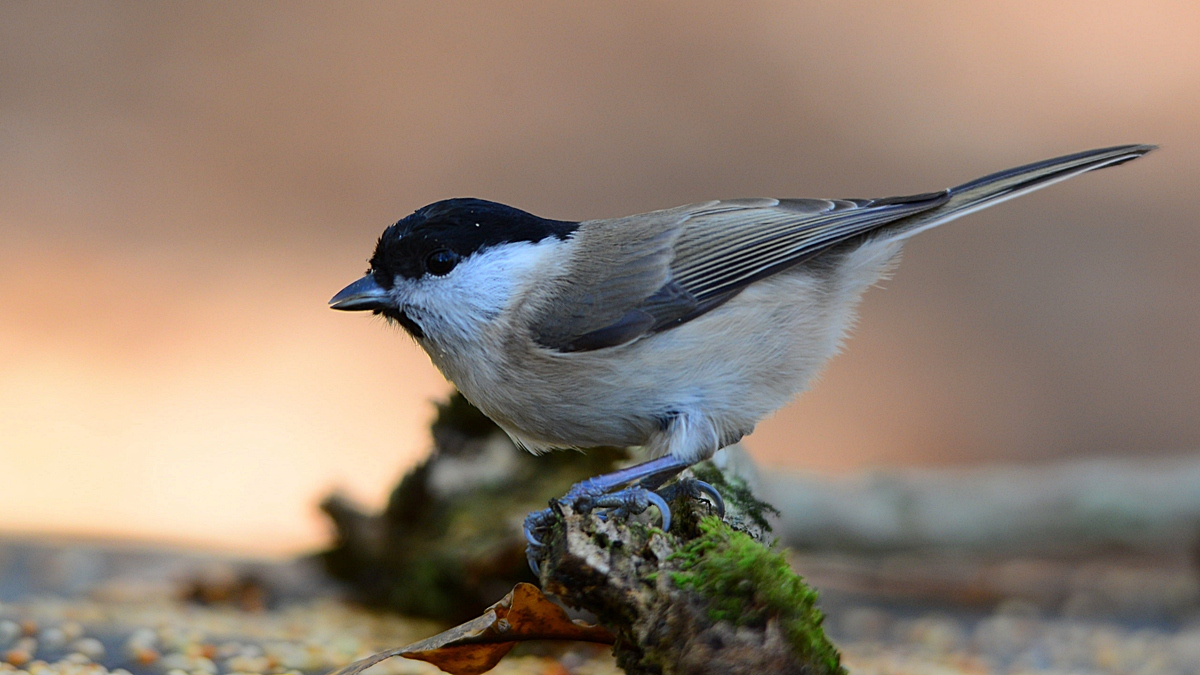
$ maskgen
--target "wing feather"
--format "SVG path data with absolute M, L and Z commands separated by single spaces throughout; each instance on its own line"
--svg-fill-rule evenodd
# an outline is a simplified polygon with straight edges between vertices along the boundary
M 737 210 L 701 211 L 690 217 L 676 245 L 676 256 L 671 265 L 672 279 L 693 294 L 700 302 L 737 290 L 752 282 L 801 262 L 845 240 L 867 233 L 895 220 L 936 207 L 947 200 L 945 192 L 899 199 L 877 200 L 782 200 L 773 206 L 749 206 Z
M 563 351 L 585 351 L 620 345 L 646 334 L 675 327 L 719 306 L 751 283 L 801 263 L 842 242 L 870 232 L 896 220 L 945 204 L 946 192 L 880 200 L 754 199 L 715 201 L 621 219 L 584 222 L 575 233 L 577 254 L 565 267 L 556 288 L 554 311 L 544 311 L 534 323 L 535 339 L 544 346 Z

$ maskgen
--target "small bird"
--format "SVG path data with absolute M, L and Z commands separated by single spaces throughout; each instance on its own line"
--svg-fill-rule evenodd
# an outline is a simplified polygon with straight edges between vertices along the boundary
M 800 392 L 840 348 L 863 292 L 891 270 L 905 241 L 918 232 L 1089 171 L 1124 163 L 1155 149 L 1150 145 L 1125 145 L 1077 153 L 1000 172 L 943 191 L 882 199 L 736 199 L 704 202 L 627 217 L 576 222 L 545 219 L 506 205 L 477 199 L 450 199 L 427 205 L 387 228 L 379 239 L 366 274 L 331 298 L 332 309 L 372 312 L 404 327 L 457 389 L 523 447 L 537 454 L 556 447 L 643 446 L 653 460 L 576 484 L 563 499 L 578 509 L 604 508 L 636 513 L 656 504 L 668 529 L 671 513 L 657 489 L 680 471 L 738 440 Z M 542 510 L 525 521 L 532 561 L 550 512 Z M 721 504 L 712 486 L 691 482 L 691 494 L 708 493 Z

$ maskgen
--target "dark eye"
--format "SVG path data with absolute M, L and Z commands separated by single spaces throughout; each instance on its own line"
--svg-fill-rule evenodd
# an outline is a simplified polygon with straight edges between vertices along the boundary
M 438 276 L 443 276 L 447 274 L 456 266 L 460 259 L 459 255 L 452 251 L 447 249 L 439 249 L 429 254 L 425 260 L 425 266 L 427 271 L 431 274 Z

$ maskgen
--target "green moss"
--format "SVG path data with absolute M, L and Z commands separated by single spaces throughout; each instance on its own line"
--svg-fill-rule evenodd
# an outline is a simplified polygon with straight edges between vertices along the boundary
M 823 674 L 845 673 L 840 664 L 840 655 L 822 630 L 823 615 L 816 606 L 817 593 L 792 571 L 783 553 L 771 547 L 764 546 L 745 534 L 731 529 L 713 515 L 700 521 L 701 536 L 685 544 L 670 559 L 679 567 L 670 577 L 676 585 L 705 597 L 711 604 L 709 615 L 713 621 L 727 621 L 737 626 L 764 626 L 772 616 L 778 620 L 798 659 L 822 668 Z

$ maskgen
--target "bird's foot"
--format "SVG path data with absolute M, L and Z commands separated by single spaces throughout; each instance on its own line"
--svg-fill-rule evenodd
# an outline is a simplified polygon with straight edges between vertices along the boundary
M 561 514 L 558 509 L 562 505 L 569 505 L 576 513 L 588 513 L 597 509 L 599 517 L 606 518 L 610 515 L 621 517 L 639 514 L 645 511 L 652 505 L 657 506 L 662 518 L 662 530 L 668 530 L 671 523 L 671 511 L 662 496 L 640 485 L 635 485 L 613 492 L 606 492 L 589 481 L 584 481 L 573 486 L 563 498 L 552 500 L 550 508 L 530 513 L 524 521 L 524 534 L 527 541 L 527 559 L 535 575 L 540 576 L 538 560 L 545 545 L 541 538 L 547 533 L 556 516 Z
M 626 517 L 643 513 L 652 505 L 658 509 L 662 520 L 661 529 L 668 532 L 673 518 L 667 502 L 683 495 L 695 499 L 705 495 L 713 501 L 719 517 L 724 517 L 725 507 L 722 497 L 712 485 L 695 479 L 683 478 L 657 492 L 641 484 L 636 484 L 614 492 L 605 492 L 603 488 L 590 481 L 584 481 L 572 487 L 563 498 L 552 501 L 550 508 L 530 513 L 524 521 L 524 532 L 527 542 L 527 558 L 535 576 L 540 576 L 538 560 L 545 545 L 541 538 L 549 529 L 559 511 L 560 505 L 569 505 L 576 513 L 587 513 L 596 510 L 599 517 L 606 520 L 609 516 Z
M 575 497 L 572 507 L 578 512 L 585 513 L 598 509 L 600 517 L 606 518 L 610 516 L 623 517 L 640 514 L 653 505 L 659 510 L 662 520 L 662 530 L 669 530 L 671 522 L 671 513 L 665 499 L 657 493 L 641 485 L 634 485 L 627 488 L 606 494 L 592 495 L 585 494 Z M 571 500 L 572 496 L 569 492 L 565 499 Z

